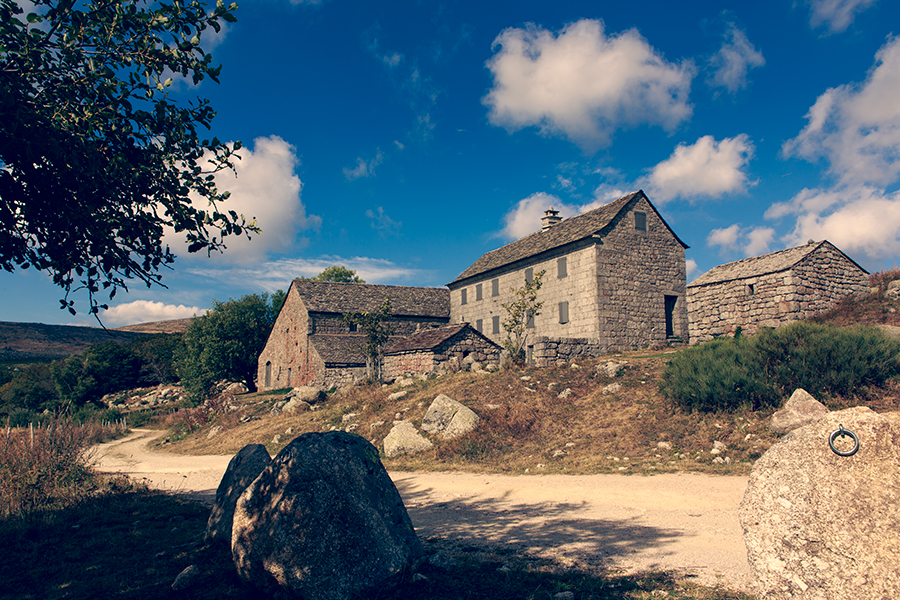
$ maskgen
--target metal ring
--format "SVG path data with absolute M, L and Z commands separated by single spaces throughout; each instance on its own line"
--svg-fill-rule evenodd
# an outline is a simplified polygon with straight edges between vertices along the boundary
M 843 428 L 842 424 L 840 424 L 838 429 L 832 432 L 829 438 L 829 445 L 832 451 L 839 456 L 846 457 L 854 455 L 859 449 L 859 438 L 851 431 Z M 836 448 L 834 444 L 835 440 L 839 437 L 851 437 L 855 445 L 850 450 L 846 451 L 842 451 Z

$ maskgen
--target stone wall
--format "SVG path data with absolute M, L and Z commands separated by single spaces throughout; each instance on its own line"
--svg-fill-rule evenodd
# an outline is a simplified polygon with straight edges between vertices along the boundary
M 321 378 L 324 371 L 324 364 L 315 352 L 310 352 L 308 337 L 310 319 L 297 292 L 292 287 L 288 291 L 287 298 L 258 361 L 257 384 L 260 390 L 287 388 L 310 384 Z
M 598 338 L 554 338 L 543 336 L 535 339 L 534 344 L 529 346 L 532 350 L 532 355 L 527 357 L 530 363 L 540 367 L 564 363 L 579 358 L 602 356 L 607 350 Z
M 444 325 L 448 323 L 448 318 L 404 316 L 394 316 L 386 322 L 393 330 L 395 335 L 403 336 L 412 334 L 423 327 L 430 327 L 436 325 Z M 310 334 L 346 334 L 351 333 L 350 326 L 343 321 L 343 316 L 333 313 L 314 313 L 311 317 Z
M 751 335 L 763 327 L 776 327 L 792 321 L 808 318 L 831 307 L 845 296 L 868 292 L 868 275 L 860 268 L 826 243 L 789 269 L 767 274 L 688 288 L 688 296 L 691 343 L 699 343 L 720 336 L 731 335 L 739 325 L 744 333 Z
M 365 380 L 367 376 L 366 367 L 328 367 L 323 369 L 322 381 L 321 385 L 325 389 L 349 387 L 360 381 Z
M 687 341 L 689 334 L 686 295 L 686 273 L 684 249 L 646 200 L 641 199 L 632 209 L 618 217 L 598 248 L 597 260 L 600 332 L 598 336 L 608 351 L 630 350 L 650 346 L 661 346 L 667 343 L 665 298 L 670 295 L 675 301 L 672 316 L 672 337 Z M 634 223 L 634 211 L 646 212 L 647 231 L 636 230 Z

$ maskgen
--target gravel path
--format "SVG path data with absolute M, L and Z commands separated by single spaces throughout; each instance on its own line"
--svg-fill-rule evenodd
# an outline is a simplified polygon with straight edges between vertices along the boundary
M 416 530 L 423 539 L 435 536 L 479 546 L 513 548 L 573 566 L 614 568 L 629 573 L 650 569 L 677 571 L 707 585 L 720 583 L 732 589 L 749 590 L 750 572 L 738 517 L 738 507 L 747 485 L 747 477 L 694 474 L 664 474 L 651 476 L 597 475 L 574 476 L 556 475 L 507 476 L 464 473 L 415 473 L 395 472 L 390 474 L 403 498 Z M 146 444 L 165 432 L 138 429 L 131 436 L 96 447 L 96 461 L 101 471 L 122 473 L 146 481 L 151 487 L 183 493 L 210 504 L 231 456 L 187 456 L 149 450 Z

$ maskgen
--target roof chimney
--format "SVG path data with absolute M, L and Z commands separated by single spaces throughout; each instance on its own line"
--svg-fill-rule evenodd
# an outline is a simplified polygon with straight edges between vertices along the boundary
M 545 231 L 558 223 L 563 220 L 559 215 L 559 211 L 554 210 L 551 205 L 550 209 L 546 210 L 541 220 L 542 226 L 542 230 Z

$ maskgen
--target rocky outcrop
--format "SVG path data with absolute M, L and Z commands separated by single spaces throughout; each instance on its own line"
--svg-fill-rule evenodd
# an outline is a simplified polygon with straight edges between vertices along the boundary
M 295 399 L 306 403 L 312 405 L 326 400 L 326 395 L 324 391 L 318 387 L 306 386 L 300 386 L 292 389 L 289 393 L 285 395 L 284 399 L 289 401 Z
M 294 597 L 322 600 L 345 600 L 377 589 L 386 590 L 407 571 L 423 551 L 399 494 L 380 461 L 377 450 L 363 438 L 342 432 L 302 434 L 282 450 L 239 499 L 235 512 L 232 542 L 232 554 L 239 576 L 245 581 L 269 593 L 282 592 Z
M 828 413 L 828 409 L 805 390 L 798 388 L 791 396 L 782 409 L 773 414 L 770 423 L 770 430 L 774 433 L 781 435 L 798 428 L 819 420 Z
M 406 454 L 413 454 L 430 449 L 434 446 L 430 441 L 421 435 L 409 421 L 402 420 L 396 422 L 384 440 L 383 445 L 385 454 L 388 458 L 392 458 Z
M 258 444 L 249 444 L 240 450 L 230 461 L 216 492 L 214 505 L 207 523 L 206 540 L 213 542 L 221 542 L 230 545 L 235 506 L 240 496 L 253 481 L 272 460 L 264 445 Z
M 821 420 L 791 432 L 770 448 L 755 464 L 739 512 L 750 563 L 755 575 L 758 597 L 770 600 L 857 600 L 861 598 L 900 598 L 900 546 L 896 543 L 900 526 L 900 421 L 876 414 L 865 406 L 850 409 L 828 413 Z M 851 456 L 838 456 L 829 446 L 829 438 L 841 425 L 858 436 L 860 450 Z M 836 435 L 835 444 L 838 450 L 847 451 L 852 439 Z
M 475 429 L 479 420 L 478 415 L 462 404 L 441 393 L 435 399 L 427 410 L 422 423 L 422 429 L 431 434 L 440 435 L 445 439 L 453 439 L 466 434 Z

